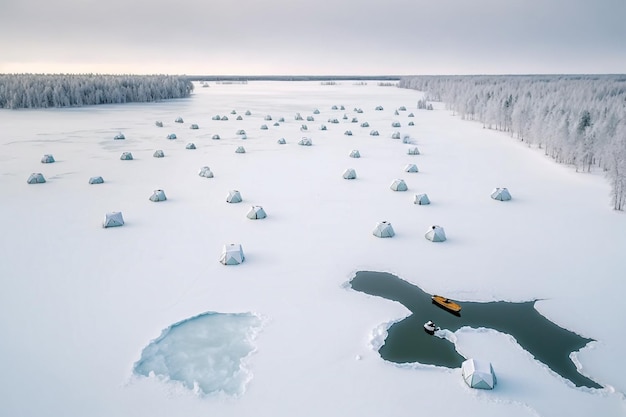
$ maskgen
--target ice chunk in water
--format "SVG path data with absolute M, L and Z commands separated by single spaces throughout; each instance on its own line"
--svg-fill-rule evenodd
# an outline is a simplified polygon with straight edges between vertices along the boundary
M 139 375 L 148 376 L 155 375 L 169 381 L 178 381 L 185 387 L 201 394 L 208 394 L 220 392 L 234 396 L 244 394 L 246 385 L 252 376 L 245 366 L 246 358 L 255 350 L 254 339 L 260 329 L 262 322 L 259 317 L 251 313 L 229 313 L 207 312 L 172 325 L 163 331 L 160 336 L 143 349 L 140 360 L 134 364 L 134 372 Z

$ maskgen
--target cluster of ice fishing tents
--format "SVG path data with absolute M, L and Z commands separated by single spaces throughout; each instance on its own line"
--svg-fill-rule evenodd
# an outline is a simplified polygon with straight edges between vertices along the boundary
M 382 221 L 376 224 L 372 232 L 374 236 L 381 238 L 389 238 L 394 236 L 395 232 L 391 223 L 387 221 Z M 440 225 L 432 225 L 425 233 L 425 238 L 433 242 L 442 242 L 446 240 L 445 230 Z M 121 212 L 106 213 L 103 223 L 104 228 L 124 226 L 124 220 Z M 507 201 L 511 199 L 509 191 L 505 188 L 498 187 L 493 190 L 491 196 L 494 200 Z M 264 209 L 259 206 L 253 206 L 247 216 L 251 219 L 261 219 L 267 217 Z M 428 205 L 432 202 L 426 193 L 414 194 L 414 205 Z M 408 187 L 404 179 L 394 179 L 390 186 L 393 191 L 407 191 Z M 168 200 L 164 190 L 154 190 L 149 200 L 155 202 L 160 202 Z M 230 190 L 225 201 L 231 203 L 237 203 L 243 201 L 238 190 Z M 46 179 L 41 172 L 37 172 L 30 175 L 27 182 L 33 184 L 45 183 Z M 243 262 L 243 251 L 240 244 L 238 250 L 242 256 L 236 257 L 229 256 L 225 258 L 223 254 L 220 260 L 229 259 L 223 264 L 232 265 L 238 258 Z M 357 179 L 357 174 L 355 168 L 347 168 L 343 173 L 343 178 L 350 180 Z M 199 170 L 199 176 L 213 179 L 213 173 L 207 165 Z M 408 163 L 403 170 L 408 173 L 416 173 L 420 171 L 415 163 Z M 303 146 L 312 146 L 312 138 L 303 136 L 297 143 Z M 47 164 L 56 162 L 52 154 L 45 154 L 41 159 L 42 163 Z M 100 176 L 89 177 L 89 184 L 102 184 L 105 180 Z M 420 155 L 419 149 L 415 146 L 411 146 L 406 153 L 410 155 Z M 121 160 L 133 160 L 132 152 L 123 152 L 120 157 Z M 361 158 L 361 153 L 357 148 L 349 153 L 350 158 Z M 159 149 L 152 154 L 156 159 L 165 157 L 163 150 Z M 246 131 L 240 128 L 235 134 L 241 138 L 246 139 Z M 114 140 L 123 140 L 127 138 L 121 132 L 114 136 Z M 404 135 L 403 143 L 413 144 L 413 142 L 409 135 Z M 391 137 L 398 140 L 401 136 L 400 132 L 395 131 Z M 235 153 L 245 153 L 245 147 L 238 146 Z M 216 116 L 212 120 L 228 120 L 227 116 Z M 196 149 L 195 143 L 188 143 L 185 149 Z M 394 121 L 391 126 L 396 128 L 401 126 L 400 122 Z M 177 117 L 174 123 L 184 123 L 182 117 Z M 176 134 L 172 133 L 167 136 L 168 139 L 176 139 Z M 190 129 L 200 129 L 196 123 L 190 125 Z M 285 138 L 279 138 L 278 144 L 286 144 Z M 302 116 L 297 112 L 295 120 L 303 120 Z M 162 121 L 156 121 L 156 127 L 163 127 Z M 363 110 L 355 107 L 355 113 L 362 114 Z M 369 123 L 363 122 L 360 127 L 370 127 Z M 314 121 L 313 116 L 308 116 L 306 121 Z M 271 115 L 267 115 L 264 120 L 272 120 Z M 220 139 L 219 135 L 215 134 L 212 139 Z M 359 120 L 354 117 L 351 122 L 355 123 Z M 375 110 L 382 110 L 382 106 L 378 106 Z M 335 119 L 331 118 L 329 122 L 335 123 Z M 320 114 L 317 108 L 314 114 Z M 251 115 L 250 111 L 246 111 L 246 115 Z M 241 116 L 237 116 L 237 120 L 242 120 Z M 344 120 L 349 119 L 344 113 Z M 284 122 L 282 117 L 277 121 Z M 345 110 L 345 106 L 341 106 L 341 110 Z M 336 105 L 332 109 L 339 109 Z M 234 110 L 230 114 L 237 114 Z M 224 246 L 224 253 L 228 249 Z M 230 245 L 228 251 L 232 252 Z M 302 130 L 307 125 L 302 125 Z M 398 109 L 394 114 L 398 115 Z

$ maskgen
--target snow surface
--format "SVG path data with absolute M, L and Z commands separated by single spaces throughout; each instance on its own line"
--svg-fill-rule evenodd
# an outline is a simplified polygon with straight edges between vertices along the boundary
M 191 98 L 152 104 L 133 104 L 66 109 L 0 111 L 0 212 L 2 216 L 0 318 L 1 416 L 130 416 L 290 416 L 399 415 L 409 412 L 434 413 L 445 403 L 447 412 L 486 416 L 626 416 L 624 352 L 626 320 L 621 310 L 626 264 L 626 217 L 609 209 L 609 188 L 600 174 L 578 174 L 508 136 L 456 118 L 439 106 L 433 111 L 415 111 L 414 126 L 392 112 L 401 105 L 415 110 L 420 92 L 346 82 L 331 86 L 313 82 L 254 82 L 197 88 Z M 410 314 L 402 305 L 351 290 L 347 283 L 358 270 L 389 271 L 431 293 L 440 293 L 461 301 L 536 300 L 538 310 L 557 324 L 597 341 L 572 356 L 583 372 L 607 388 L 599 390 L 577 388 L 532 358 L 508 335 L 487 329 L 463 329 L 448 335 L 462 355 L 491 361 L 499 384 L 489 392 L 468 389 L 459 370 L 419 364 L 396 365 L 382 360 L 375 349 L 383 343 L 388 325 Z M 164 329 L 207 312 L 265 317 L 243 368 L 246 376 L 233 392 L 203 395 L 178 383 L 132 372 L 147 346 L 152 346 Z M 370 137 L 370 128 L 353 127 L 353 136 L 344 135 L 346 120 L 320 131 L 321 121 L 355 113 L 331 109 L 333 105 L 364 109 L 357 117 L 381 133 Z M 245 247 L 246 263 L 226 267 L 218 261 L 223 244 L 238 241 Z M 408 163 L 417 163 L 421 173 L 404 177 L 410 193 L 393 192 L 388 187 Z M 295 114 L 310 115 L 316 108 L 321 111 L 307 131 L 313 146 L 297 146 L 303 135 Z M 407 155 L 408 144 L 392 139 L 392 120 L 401 122 L 400 132 L 418 146 L 422 155 Z M 448 241 L 434 245 L 424 238 L 424 231 L 435 223 L 445 228 Z M 396 235 L 390 239 L 374 238 L 371 227 L 381 220 L 392 222 Z M 122 211 L 126 225 L 106 230 L 100 225 L 105 212 Z M 245 217 L 251 205 L 262 205 L 270 215 L 259 223 Z M 489 198 L 494 187 L 508 187 L 514 199 L 502 203 Z M 251 110 L 243 120 L 211 120 L 211 115 Z M 227 204 L 223 198 L 230 189 L 241 190 L 244 204 Z M 286 121 L 265 130 L 258 129 L 267 113 Z M 163 189 L 169 200 L 154 205 L 148 198 L 154 189 Z M 25 181 L 32 172 L 43 172 L 47 183 L 29 185 Z M 429 193 L 431 205 L 413 205 L 414 193 Z M 245 155 L 233 152 L 243 142 L 236 130 L 246 130 Z M 352 166 L 359 178 L 345 182 L 341 173 Z M 210 165 L 215 178 L 198 177 L 199 168 Z M 155 119 L 179 138 L 168 141 Z M 106 182 L 90 187 L 87 179 L 100 174 Z M 57 162 L 42 165 L 39 158 L 53 153 Z M 133 152 L 133 161 L 119 161 L 120 153 Z M 349 158 L 350 149 L 360 149 L 361 159 Z M 165 158 L 152 158 L 155 149 L 164 149 Z M 190 140 L 198 147 L 193 153 L 184 148 Z M 120 131 L 127 137 L 122 142 L 112 139 Z M 192 131 L 187 123 L 196 123 L 203 128 Z M 186 123 L 173 123 L 180 114 Z

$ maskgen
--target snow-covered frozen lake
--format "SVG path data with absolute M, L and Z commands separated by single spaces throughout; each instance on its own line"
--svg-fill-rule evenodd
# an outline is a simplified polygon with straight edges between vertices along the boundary
M 626 416 L 624 348 L 626 321 L 621 306 L 626 266 L 626 218 L 609 207 L 609 187 L 599 174 L 578 174 L 508 136 L 456 118 L 436 102 L 434 111 L 416 110 L 419 92 L 369 84 L 302 82 L 253 82 L 246 84 L 211 84 L 210 88 L 197 87 L 191 98 L 152 104 L 134 104 L 67 109 L 0 111 L 0 213 L 4 220 L 0 242 L 0 321 L 1 415 L 14 416 L 206 416 L 291 416 L 398 415 L 409 412 L 434 413 L 445 403 L 447 413 L 489 416 Z M 594 342 L 572 356 L 583 373 L 602 385 L 602 389 L 577 388 L 538 362 L 508 335 L 487 329 L 462 328 L 452 334 L 459 354 L 491 361 L 499 381 L 494 391 L 474 391 L 463 383 L 460 369 L 386 362 L 377 354 L 389 325 L 411 314 L 403 305 L 351 290 L 347 282 L 360 270 L 389 272 L 426 290 L 462 301 L 537 301 L 536 308 L 551 321 Z M 240 243 L 246 256 L 243 265 L 225 266 L 218 262 L 223 244 Z M 102 229 L 104 214 L 121 210 L 126 224 L 122 227 Z M 433 224 L 444 226 L 448 241 L 434 244 L 423 236 Z M 374 237 L 371 230 L 382 220 L 392 223 L 396 236 L 386 239 Z M 171 359 L 176 362 L 177 376 L 145 376 Z M 514 199 L 497 203 L 489 197 L 494 187 L 508 187 Z M 200 365 L 225 378 L 192 381 Z M 262 205 L 268 217 L 253 221 L 246 217 L 251 205 Z M 432 203 L 423 207 L 412 202 L 415 193 L 427 193 Z M 30 185 L 25 182 L 32 172 L 41 172 L 48 182 Z M 243 201 L 235 205 L 225 202 L 230 190 L 240 191 Z M 156 203 L 148 200 L 154 190 L 163 189 L 169 199 Z M 392 192 L 390 183 L 404 178 L 409 191 Z M 348 181 L 341 176 L 347 168 L 354 168 L 358 178 Z M 412 145 L 391 137 L 396 132 L 411 136 Z M 198 170 L 209 165 L 214 178 L 199 177 Z M 52 154 L 57 162 L 41 164 L 43 154 Z M 92 176 L 103 176 L 104 184 L 87 184 Z M 410 162 L 420 167 L 417 173 L 403 172 Z M 311 139 L 312 147 L 296 144 L 304 136 Z M 121 152 L 132 152 L 133 161 L 120 160 Z M 153 158 L 156 149 L 164 150 L 165 158 Z M 406 154 L 415 145 L 421 155 Z M 357 148 L 362 158 L 348 157 Z M 126 140 L 112 139 L 121 131 Z M 244 128 L 247 139 L 236 133 Z

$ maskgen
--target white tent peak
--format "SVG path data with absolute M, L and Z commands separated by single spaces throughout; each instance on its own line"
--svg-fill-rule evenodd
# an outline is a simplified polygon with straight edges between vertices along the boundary
M 152 201 L 155 202 L 159 202 L 167 200 L 166 196 L 163 190 L 159 189 L 158 190 L 154 190 L 152 195 L 148 198 Z
M 493 389 L 497 383 L 497 380 L 492 366 L 490 362 L 471 358 L 462 363 L 462 375 L 464 380 L 470 388 L 485 389 Z
M 267 217 L 266 213 L 263 208 L 262 206 L 252 206 L 248 213 L 247 212 L 247 217 L 254 220 L 257 219 L 263 219 Z
M 223 246 L 222 253 L 220 257 L 220 262 L 225 265 L 237 265 L 242 263 L 245 259 L 245 258 L 241 244 L 230 243 Z
M 407 150 L 407 154 L 410 155 L 420 155 L 419 149 L 416 147 L 411 147 Z
M 357 177 L 356 171 L 352 168 L 347 168 L 343 173 L 343 178 L 346 179 L 356 179 Z
M 417 164 L 407 164 L 404 169 L 405 172 L 411 173 L 415 173 L 419 172 L 418 167 L 415 165 Z
M 423 194 L 415 194 L 414 200 L 414 204 L 419 205 L 428 205 L 430 204 L 430 200 L 427 194 L 425 193 L 421 193 Z
M 124 224 L 124 220 L 121 212 L 110 212 L 105 214 L 105 217 L 103 223 L 103 228 L 116 227 L 123 226 Z
M 228 194 L 226 200 L 229 203 L 238 203 L 242 201 L 242 198 L 240 192 L 236 190 L 230 190 Z
M 391 189 L 395 191 L 407 191 L 408 189 L 407 185 L 406 184 L 403 179 L 395 179 L 390 186 Z
M 211 178 L 215 177 L 214 176 L 214 175 L 208 166 L 203 166 L 199 171 L 198 175 L 202 177 Z
M 42 173 L 32 173 L 27 180 L 27 183 L 30 184 L 45 183 L 46 181 Z
M 425 235 L 426 239 L 430 240 L 434 242 L 442 242 L 446 240 L 445 230 L 440 226 L 436 225 L 433 225 L 426 233 Z
M 491 194 L 491 198 L 495 200 L 502 201 L 506 201 L 511 200 L 512 197 L 507 188 L 503 187 L 502 188 L 498 187 L 493 190 Z
M 382 221 L 378 223 L 377 223 L 373 231 L 373 235 L 380 238 L 389 238 L 394 236 L 395 232 L 390 222 L 386 221 Z

